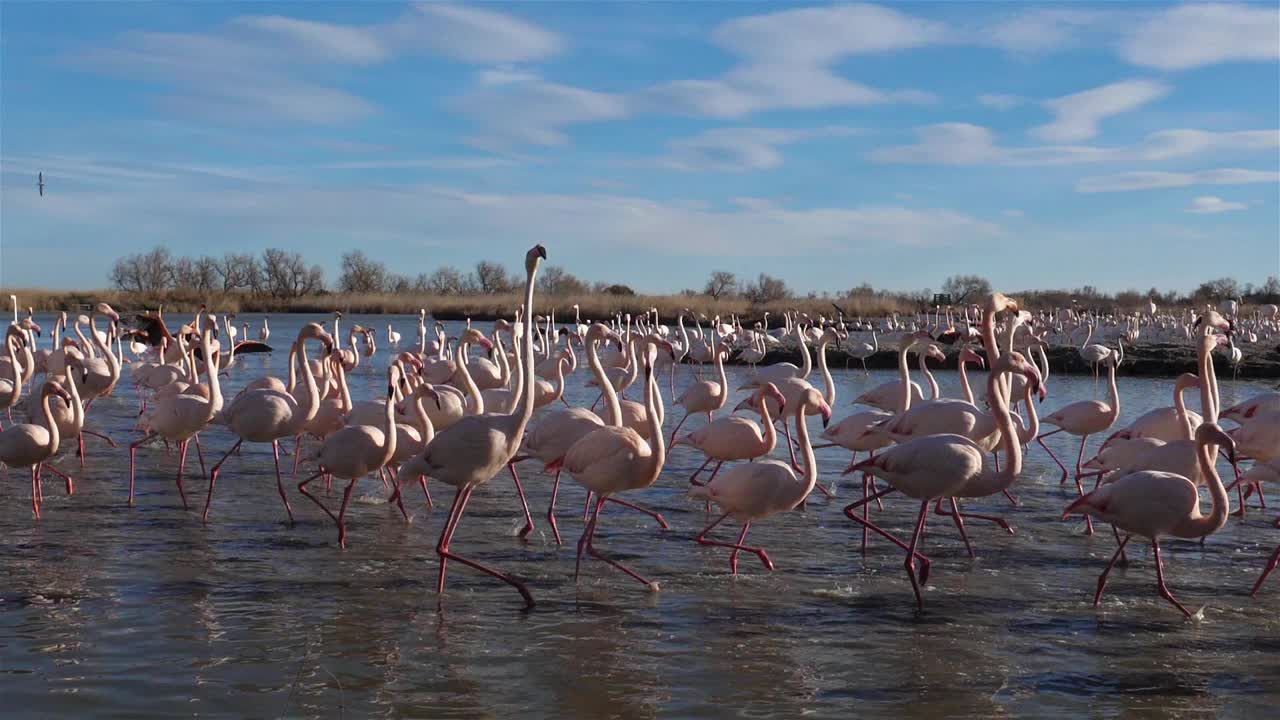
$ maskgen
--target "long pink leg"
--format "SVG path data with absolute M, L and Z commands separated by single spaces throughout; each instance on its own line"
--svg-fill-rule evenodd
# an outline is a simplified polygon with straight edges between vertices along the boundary
M 1050 456 L 1063 472 L 1060 479 L 1060 484 L 1065 483 L 1069 474 L 1067 469 L 1052 451 L 1043 442 L 1043 438 L 1062 432 L 1063 430 L 1059 429 L 1038 436 L 1036 440 L 1041 446 Z
M 687 419 L 690 413 L 686 411 L 684 415 L 674 428 L 672 432 L 670 441 L 668 443 L 668 447 L 673 446 L 675 442 L 676 434 L 680 428 Z
M 85 435 L 85 434 L 96 437 L 106 442 L 113 449 L 118 447 L 118 446 L 113 439 L 106 435 L 92 430 L 82 429 L 80 434 Z
M 862 500 L 852 503 L 844 508 L 844 514 L 852 520 L 862 525 L 866 528 L 882 536 L 902 549 L 908 549 L 908 545 L 893 535 L 867 520 L 855 514 L 857 508 L 865 506 L 871 501 L 897 491 L 891 487 L 885 490 L 880 491 Z M 916 552 L 915 556 L 922 564 L 920 578 L 922 582 L 926 582 L 931 564 L 930 559 Z
M 918 609 L 923 609 L 923 603 L 920 591 L 920 584 L 924 580 L 918 579 L 915 570 L 915 561 L 916 550 L 922 530 L 927 519 L 930 507 L 930 500 L 924 500 L 921 504 L 920 512 L 904 564 L 915 594 Z
M 199 439 L 199 435 L 198 433 L 192 437 L 197 450 L 197 456 L 200 464 L 202 477 L 206 476 L 207 474 L 205 463 L 203 456 L 202 449 Z
M 508 468 L 511 475 L 521 503 L 526 522 L 524 527 L 519 531 L 518 537 L 524 539 L 534 528 L 530 512 L 522 485 L 517 473 L 514 462 L 508 464 Z
M 655 519 L 663 529 L 671 529 L 661 514 L 657 512 L 636 504 L 611 496 L 605 498 L 605 502 L 613 503 L 645 514 Z
M 31 467 L 32 508 L 37 520 L 41 519 L 39 496 L 38 464 Z
M 1271 556 L 1267 564 L 1262 573 L 1254 585 L 1251 590 L 1251 597 L 1256 595 L 1263 585 L 1270 573 L 1275 570 L 1280 563 L 1280 546 L 1278 546 Z
M 293 477 L 296 478 L 298 470 L 299 462 L 301 455 L 302 445 L 304 438 L 304 433 L 299 433 L 295 438 L 295 444 L 293 468 Z
M 85 467 L 85 449 L 84 434 L 80 433 L 77 437 L 77 446 L 80 465 L 82 469 Z
M 393 491 L 389 501 L 394 501 L 397 505 L 406 523 L 411 522 L 403 503 L 400 481 L 393 472 L 384 467 L 379 469 L 379 475 L 382 476 L 385 472 L 391 476 L 392 480 L 391 486 Z
M 941 497 L 935 502 L 935 512 L 936 514 L 950 517 L 957 528 L 970 558 L 976 557 L 964 527 L 963 517 L 954 498 L 949 498 L 949 503 L 951 507 L 951 512 L 944 511 Z
M 1092 535 L 1094 531 L 1091 516 L 1085 514 L 1086 526 L 1086 535 Z M 1076 476 L 1075 483 L 1077 488 L 1078 496 L 1082 498 L 1085 494 L 1081 480 L 1079 476 Z
M 207 493 L 206 504 L 202 516 L 202 522 L 207 523 L 212 497 L 218 474 L 222 465 L 232 453 L 239 449 L 244 439 L 239 439 L 211 469 L 209 474 L 210 478 Z
M 711 462 L 712 458 L 708 456 L 702 465 L 690 476 L 689 481 L 690 485 L 703 485 L 706 483 L 701 483 L 696 480 L 697 476 L 704 470 L 707 465 Z
M 605 555 L 594 549 L 592 541 L 602 507 L 606 501 L 607 497 L 599 497 L 596 502 L 595 509 L 592 519 L 579 542 L 578 549 L 578 564 L 575 568 L 575 581 L 577 580 L 584 543 L 588 554 L 607 563 L 641 583 L 652 588 L 655 584 L 618 561 Z
M 749 522 L 744 525 L 736 543 L 729 543 L 713 540 L 706 538 L 710 531 L 728 517 L 726 513 L 713 522 L 700 533 L 694 540 L 700 544 L 730 548 L 734 549 L 730 556 L 730 562 L 731 574 L 735 576 L 738 574 L 738 554 L 743 551 L 749 552 L 758 556 L 765 567 L 770 570 L 774 570 L 774 566 L 763 548 L 745 546 L 744 542 L 750 526 Z
M 272 442 L 274 464 L 277 481 L 277 489 L 288 515 L 291 526 L 295 524 L 290 504 L 285 491 L 280 470 L 279 460 L 280 450 L 278 439 Z
M 450 543 L 459 523 L 467 502 L 474 488 L 469 486 L 460 487 L 454 503 L 452 523 L 446 527 L 437 547 L 437 551 L 441 558 L 441 572 L 438 585 L 438 592 L 442 593 L 444 588 L 446 560 L 452 559 L 509 584 L 517 590 L 524 600 L 526 609 L 534 607 L 534 601 L 525 584 L 506 574 L 459 555 L 450 550 Z
M 316 497 L 307 491 L 306 486 L 310 483 L 324 474 L 322 470 L 305 479 L 298 484 L 298 491 L 323 510 L 336 524 L 339 518 L 330 510 Z
M 345 513 L 347 509 L 351 495 L 357 480 L 353 478 L 349 481 L 347 486 L 344 490 L 339 513 L 336 519 L 337 528 L 339 533 L 339 547 L 345 549 L 346 547 L 346 540 Z
M 1170 602 L 1183 613 L 1185 617 L 1189 618 L 1193 615 L 1183 604 L 1176 599 L 1168 588 L 1164 579 L 1160 548 L 1158 539 L 1153 538 L 1152 543 L 1154 556 L 1156 567 L 1158 588 L 1161 596 Z
M 555 515 L 555 508 L 560 480 L 561 470 L 557 469 L 555 475 L 552 491 L 547 512 L 547 519 L 552 531 L 557 545 L 561 545 L 562 541 Z
M 69 496 L 74 494 L 74 483 L 72 478 L 52 465 L 48 465 L 46 468 L 51 472 L 64 480 L 66 487 L 66 492 Z
M 583 518 L 583 522 L 586 523 L 589 521 L 590 511 L 594 494 L 592 490 L 588 490 L 584 507 Z
M 179 443 L 179 462 L 176 480 L 176 484 L 182 501 L 184 510 L 189 510 L 182 481 L 182 476 L 185 466 L 185 462 L 189 441 L 185 440 Z
M 419 475 L 418 481 L 424 493 L 428 509 L 429 510 L 433 510 L 433 502 L 428 488 L 426 476 Z
M 1015 534 L 1014 528 L 1006 521 L 1002 518 L 995 516 L 964 512 L 959 512 L 959 517 L 964 518 L 970 518 L 990 522 L 997 525 L 1011 535 Z M 951 515 L 952 513 L 939 508 L 938 514 L 943 515 Z
M 130 480 L 128 506 L 133 506 L 134 502 L 134 496 L 136 465 L 136 451 L 139 446 L 151 439 L 155 437 L 155 433 L 149 433 L 129 446 L 130 458 Z
M 1125 546 L 1130 539 L 1129 534 L 1119 541 L 1118 548 L 1104 569 L 1098 580 L 1093 605 L 1098 608 L 1106 585 L 1109 574 L 1117 562 L 1123 555 Z

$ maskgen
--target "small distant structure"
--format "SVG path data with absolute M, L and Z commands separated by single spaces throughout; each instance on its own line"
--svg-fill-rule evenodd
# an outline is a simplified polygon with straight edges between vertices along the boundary
M 948 306 L 953 304 L 953 299 L 951 294 L 947 293 L 935 293 L 933 296 L 933 304 L 936 306 Z
M 38 176 L 38 186 L 39 196 L 43 197 L 45 187 L 45 183 L 43 179 L 43 173 L 39 171 Z

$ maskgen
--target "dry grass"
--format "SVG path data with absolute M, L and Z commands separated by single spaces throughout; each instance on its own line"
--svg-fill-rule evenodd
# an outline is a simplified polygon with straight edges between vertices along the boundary
M 0 289 L 0 293 L 18 295 L 20 306 L 42 311 L 73 310 L 93 302 L 104 301 L 121 311 L 153 309 L 161 305 L 171 312 L 193 312 L 202 302 L 215 312 L 315 313 L 341 310 L 345 312 L 383 314 L 416 314 L 421 307 L 439 319 L 487 319 L 511 315 L 522 301 L 517 294 L 439 296 L 421 293 L 381 294 L 324 294 L 285 300 L 239 294 L 172 292 L 153 294 L 124 293 L 112 290 L 74 291 L 39 289 Z M 538 295 L 536 305 L 539 312 L 554 311 L 558 318 L 569 321 L 574 315 L 573 305 L 579 305 L 582 319 L 598 320 L 619 313 L 639 314 L 656 307 L 662 322 L 674 322 L 677 312 L 687 309 L 710 318 L 736 315 L 748 323 L 760 320 L 766 311 L 770 313 L 772 326 L 785 310 L 799 310 L 814 316 L 832 317 L 835 313 L 832 300 L 821 298 L 796 298 L 757 307 L 740 298 L 715 300 L 707 296 L 661 295 L 616 296 L 601 293 L 569 296 Z M 878 317 L 892 312 L 911 313 L 918 310 L 913 304 L 890 297 L 871 298 L 857 297 L 834 300 L 850 316 Z

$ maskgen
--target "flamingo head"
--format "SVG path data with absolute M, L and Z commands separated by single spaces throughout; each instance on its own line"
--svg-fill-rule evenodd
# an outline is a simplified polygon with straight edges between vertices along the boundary
M 819 392 L 813 388 L 808 388 L 800 400 L 801 406 L 816 407 L 821 417 L 824 429 L 829 425 L 832 414 L 831 408 Z
M 932 359 L 940 361 L 946 361 L 946 355 L 936 343 L 929 343 L 926 347 L 924 352 L 926 357 Z
M 734 407 L 733 412 L 737 412 L 742 410 L 755 409 L 757 408 L 758 396 L 753 394 L 748 396 L 741 401 Z
M 1198 444 L 1212 444 L 1219 445 L 1225 452 L 1231 465 L 1237 464 L 1236 447 L 1235 440 L 1215 423 L 1205 422 L 1196 429 L 1195 439 Z
M 494 347 L 493 343 L 480 331 L 474 328 L 469 328 L 463 331 L 459 341 L 469 345 L 478 345 L 484 348 L 488 351 L 492 351 Z
M 401 362 L 414 367 L 415 371 L 421 371 L 423 367 L 422 361 L 414 354 L 407 352 L 401 352 L 398 356 L 398 358 Z
M 393 363 L 388 369 L 388 375 L 387 396 L 388 402 L 394 401 L 395 391 L 397 386 L 403 388 L 404 382 L 403 374 L 398 365 Z
M 23 329 L 35 332 L 37 336 L 42 337 L 42 328 L 29 317 L 22 320 L 21 325 Z
M 313 339 L 320 340 L 324 346 L 326 354 L 332 351 L 335 345 L 333 337 L 319 323 L 306 323 L 300 330 L 297 338 L 299 342 L 303 342 Z
M 759 402 L 763 402 L 767 398 L 772 397 L 778 403 L 778 414 L 780 415 L 784 412 L 786 404 L 785 397 L 775 384 L 771 383 L 767 383 L 758 389 L 756 395 Z
M 967 346 L 961 349 L 958 358 L 958 362 L 962 365 L 966 363 L 977 363 L 981 367 L 985 368 L 985 360 L 983 356 L 979 355 Z
M 1199 388 L 1201 384 L 1199 376 L 1192 373 L 1182 373 L 1177 379 L 1175 383 L 1175 390 L 1178 392 L 1188 389 L 1195 388 Z
M 94 307 L 94 313 L 102 315 L 110 319 L 114 322 L 118 322 L 120 318 L 119 314 L 111 308 L 109 304 L 103 302 L 99 302 Z
M 525 262 L 526 272 L 531 273 L 537 269 L 539 262 L 547 259 L 547 253 L 545 248 L 541 244 L 537 244 L 527 252 Z
M 1019 307 L 1018 302 L 999 292 L 993 292 L 987 297 L 984 310 L 991 313 L 998 313 L 1006 310 L 1010 310 L 1016 313 L 1019 311 Z
M 41 392 L 41 399 L 45 398 L 51 395 L 56 395 L 69 404 L 72 400 L 70 393 L 59 383 L 55 381 L 46 381 L 43 386 Z
M 1036 365 L 1028 361 L 1021 353 L 1015 351 L 1003 354 L 993 365 L 993 371 L 1002 370 L 1021 373 L 1025 377 L 1032 392 L 1037 394 L 1041 403 L 1047 396 L 1047 390 L 1044 386 L 1040 372 Z

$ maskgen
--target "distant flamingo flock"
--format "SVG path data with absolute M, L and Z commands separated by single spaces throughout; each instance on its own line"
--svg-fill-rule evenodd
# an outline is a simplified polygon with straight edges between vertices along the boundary
M 76 491 L 67 456 L 86 464 L 86 436 L 117 445 L 88 419 L 95 400 L 118 393 L 121 376 L 128 374 L 138 398 L 137 438 L 129 444 L 128 505 L 135 505 L 137 455 L 162 443 L 176 457 L 175 484 L 183 509 L 190 508 L 184 478 L 191 444 L 206 482 L 202 519 L 210 523 L 217 480 L 245 443 L 271 445 L 277 493 L 292 524 L 294 490 L 332 519 L 341 548 L 347 545 L 347 515 L 356 484 L 375 475 L 407 523 L 410 490 L 431 508 L 431 487 L 444 482 L 456 491 L 438 540 L 438 593 L 443 596 L 451 562 L 509 584 L 529 607 L 535 599 L 519 576 L 482 562 L 453 544 L 471 497 L 509 474 L 523 521 L 519 539 L 536 529 L 520 473 L 540 469 L 552 485 L 545 518 L 557 544 L 563 543 L 557 509 L 562 476 L 583 488 L 587 498 L 574 575 L 581 574 L 583 557 L 600 560 L 654 592 L 660 583 L 595 543 L 608 505 L 644 514 L 667 530 L 665 517 L 635 501 L 635 492 L 660 484 L 670 451 L 685 445 L 706 457 L 687 482 L 689 498 L 712 513 L 692 541 L 727 553 L 732 575 L 744 553 L 775 569 L 766 549 L 748 543 L 752 525 L 804 506 L 815 489 L 831 498 L 813 451 L 837 446 L 853 453 L 838 469 L 860 480 L 861 496 L 842 510 L 865 551 L 873 536 L 900 548 L 917 607 L 922 607 L 932 560 L 924 553 L 930 517 L 954 524 L 969 556 L 975 555 L 965 521 L 991 523 L 1013 535 L 1007 518 L 966 512 L 964 501 L 1002 496 L 1014 505 L 1027 454 L 1038 444 L 1076 490 L 1061 516 L 1109 525 L 1117 546 L 1097 582 L 1093 603 L 1099 605 L 1110 573 L 1134 537 L 1151 544 L 1158 593 L 1187 617 L 1193 616 L 1166 584 L 1160 549 L 1171 538 L 1204 542 L 1253 501 L 1264 507 L 1263 484 L 1280 482 L 1280 392 L 1267 392 L 1222 409 L 1212 355 L 1224 351 L 1236 367 L 1248 345 L 1280 338 L 1280 315 L 1274 305 L 1242 310 L 1236 302 L 1167 314 L 1152 306 L 1105 317 L 1071 310 L 1033 314 L 998 291 L 967 307 L 873 320 L 786 313 L 780 326 L 679 313 L 674 327 L 663 324 L 656 311 L 591 323 L 574 306 L 574 322 L 558 327 L 553 314 L 535 314 L 535 277 L 548 252 L 539 244 L 525 254 L 524 304 L 486 333 L 471 323 L 453 338 L 422 309 L 409 333 L 385 326 L 386 387 L 373 398 L 354 399 L 347 378 L 378 363 L 378 331 L 333 318 L 331 326 L 308 322 L 289 342 L 287 378 L 259 377 L 229 398 L 220 382 L 245 354 L 272 352 L 268 317 L 257 330 L 201 308 L 192 322 L 171 330 L 161 310 L 136 314 L 127 330 L 112 307 L 97 302 L 86 315 L 57 317 L 45 348 L 31 309 L 21 318 L 16 297 L 0 361 L 0 464 L 29 470 L 32 513 L 40 520 L 45 470 L 61 479 L 68 496 Z M 1115 369 L 1139 339 L 1194 346 L 1198 371 L 1178 377 L 1170 404 L 1124 425 Z M 839 346 L 861 362 L 884 349 L 897 353 L 898 377 L 856 397 L 857 411 L 831 422 L 837 397 L 826 355 Z M 1040 415 L 1050 373 L 1045 347 L 1069 345 L 1106 380 L 1106 399 L 1071 402 Z M 948 348 L 958 355 L 961 397 L 942 397 L 927 360 L 945 360 Z M 917 515 L 907 534 L 894 534 L 875 515 L 902 496 Z M 215 427 L 234 438 L 207 470 L 200 435 Z M 597 397 L 590 407 L 572 407 L 565 386 L 582 373 Z M 1043 440 L 1058 433 L 1080 438 L 1074 457 L 1059 458 Z M 732 357 L 753 367 L 747 381 L 731 389 L 723 364 Z M 782 344 L 799 351 L 801 363 L 759 364 Z M 1256 596 L 1280 560 L 1277 547 L 1250 589 Z M 330 492 L 334 479 L 345 482 L 335 509 L 313 485 Z M 979 387 L 970 386 L 968 365 L 988 370 Z M 683 364 L 693 375 L 677 395 L 675 374 Z M 1200 413 L 1187 409 L 1185 392 L 1198 392 Z M 819 418 L 823 431 L 811 436 L 810 418 Z M 912 379 L 910 354 L 915 354 L 920 382 Z M 26 411 L 27 423 L 14 422 L 13 408 Z

